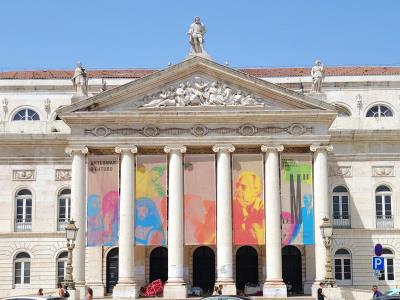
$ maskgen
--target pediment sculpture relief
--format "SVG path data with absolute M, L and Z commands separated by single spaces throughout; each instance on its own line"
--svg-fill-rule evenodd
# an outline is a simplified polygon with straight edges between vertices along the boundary
M 208 81 L 196 76 L 195 80 L 190 80 L 186 82 L 181 82 L 177 87 L 171 86 L 154 95 L 142 100 L 147 104 L 142 105 L 142 107 L 151 107 L 174 106 L 180 107 L 189 106 L 246 106 L 265 105 L 260 98 L 259 100 L 253 95 L 242 90 L 231 87 L 228 84 L 217 81 Z

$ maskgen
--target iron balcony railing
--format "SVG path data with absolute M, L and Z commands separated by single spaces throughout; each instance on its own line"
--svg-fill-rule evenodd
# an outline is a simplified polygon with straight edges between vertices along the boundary
M 376 218 L 376 227 L 379 228 L 393 228 L 394 226 L 394 220 L 392 215 L 377 215 Z
M 32 219 L 16 219 L 15 222 L 15 231 L 18 232 L 27 232 L 32 231 Z
M 350 216 L 348 215 L 334 215 L 333 218 L 333 227 L 338 228 L 350 228 L 351 226 Z

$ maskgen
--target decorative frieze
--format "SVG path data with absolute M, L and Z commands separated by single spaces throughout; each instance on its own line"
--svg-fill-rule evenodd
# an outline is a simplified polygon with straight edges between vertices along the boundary
M 394 170 L 394 166 L 372 166 L 372 176 L 375 177 L 391 177 L 395 176 Z
M 264 127 L 251 124 L 244 124 L 238 127 L 215 127 L 215 128 L 204 125 L 195 125 L 190 128 L 180 128 L 178 127 L 162 128 L 152 125 L 147 125 L 141 128 L 111 128 L 104 126 L 99 126 L 88 129 L 84 129 L 84 135 L 100 137 L 105 137 L 113 135 L 116 136 L 141 136 L 148 137 L 167 136 L 190 135 L 197 137 L 200 137 L 208 135 L 229 135 L 252 136 L 263 136 L 287 133 L 291 135 L 302 135 L 306 133 L 312 133 L 313 129 L 312 127 L 307 127 L 301 124 L 295 123 L 285 127 L 268 126 Z
M 12 176 L 13 180 L 18 181 L 32 181 L 36 180 L 36 171 L 33 169 L 25 169 L 21 170 L 13 170 L 12 172 Z
M 352 170 L 351 166 L 331 166 L 330 169 L 330 176 L 336 176 L 348 178 L 346 177 L 352 177 Z
M 56 169 L 55 176 L 55 180 L 58 181 L 70 181 L 71 179 L 71 170 L 69 169 Z

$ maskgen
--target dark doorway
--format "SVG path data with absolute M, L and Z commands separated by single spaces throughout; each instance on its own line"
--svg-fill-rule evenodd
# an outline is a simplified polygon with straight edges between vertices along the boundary
M 244 290 L 246 283 L 258 284 L 258 256 L 257 252 L 253 247 L 247 246 L 241 246 L 236 253 L 236 288 L 240 290 Z
M 106 260 L 106 292 L 110 294 L 111 294 L 115 285 L 117 284 L 118 280 L 118 270 L 119 254 L 119 250 L 118 248 L 114 248 L 108 252 Z
M 164 282 L 167 281 L 168 277 L 168 252 L 167 248 L 163 247 L 158 247 L 154 249 L 153 249 L 150 255 L 150 278 L 149 276 L 150 282 L 151 282 L 155 280 L 160 279 Z
M 206 294 L 212 293 L 215 282 L 215 255 L 212 249 L 206 246 L 201 246 L 196 249 L 193 254 L 193 287 L 201 287 Z
M 297 247 L 293 246 L 285 246 L 282 250 L 282 273 L 283 279 L 288 288 L 288 293 L 294 295 L 303 293 L 302 278 L 302 271 L 301 252 Z

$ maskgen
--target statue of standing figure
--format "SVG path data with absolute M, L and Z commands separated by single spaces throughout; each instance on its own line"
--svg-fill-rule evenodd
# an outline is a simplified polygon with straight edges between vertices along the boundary
M 321 93 L 322 85 L 323 80 L 325 76 L 325 71 L 324 66 L 323 66 L 321 61 L 320 60 L 316 60 L 315 62 L 315 66 L 311 69 L 312 83 L 311 92 L 317 93 Z
M 195 17 L 194 21 L 190 26 L 189 30 L 187 34 L 189 35 L 189 42 L 192 46 L 191 53 L 198 54 L 200 54 L 205 53 L 204 46 L 203 47 L 204 41 L 204 36 L 206 32 L 206 29 L 203 23 L 202 24 L 199 16 Z
M 72 78 L 73 86 L 75 90 L 75 95 L 78 97 L 83 97 L 88 96 L 88 78 L 87 73 L 83 67 L 82 68 L 81 62 L 77 61 L 76 66 L 73 77 Z

